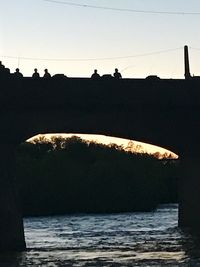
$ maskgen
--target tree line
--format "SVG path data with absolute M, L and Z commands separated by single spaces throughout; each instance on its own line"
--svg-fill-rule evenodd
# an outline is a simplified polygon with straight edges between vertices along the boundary
M 17 150 L 17 178 L 19 186 L 23 212 L 24 216 L 30 216 L 51 215 L 73 213 L 107 213 L 122 212 L 149 211 L 155 209 L 158 204 L 177 202 L 177 178 L 178 160 L 159 159 L 151 155 L 124 151 L 123 147 L 114 144 L 106 145 L 85 141 L 78 137 L 73 136 L 69 138 L 59 137 L 52 137 L 50 141 L 44 137 L 40 138 L 31 142 L 22 143 Z

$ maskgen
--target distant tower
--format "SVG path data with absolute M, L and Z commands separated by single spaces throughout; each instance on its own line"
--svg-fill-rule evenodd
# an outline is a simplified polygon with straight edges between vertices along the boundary
M 189 59 L 188 46 L 184 46 L 184 55 L 185 69 L 185 79 L 190 79 L 191 77 L 190 72 Z

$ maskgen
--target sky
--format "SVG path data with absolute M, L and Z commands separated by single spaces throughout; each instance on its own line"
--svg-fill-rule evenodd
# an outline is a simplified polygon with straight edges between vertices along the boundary
M 99 74 L 112 74 L 117 66 L 123 77 L 134 78 L 141 78 L 151 75 L 157 75 L 162 78 L 183 78 L 184 73 L 183 60 L 183 45 L 189 45 L 190 51 L 191 74 L 200 75 L 200 49 L 200 37 L 199 33 L 200 19 L 200 0 L 194 0 L 187 1 L 179 0 L 97 0 L 61 0 L 56 2 L 44 0 L 0 0 L 1 5 L 0 14 L 0 57 L 3 63 L 13 72 L 17 66 L 25 76 L 31 76 L 35 67 L 43 75 L 44 68 L 48 68 L 51 74 L 63 73 L 70 77 L 90 77 L 94 69 L 98 69 Z M 191 15 L 183 14 L 162 14 L 121 11 L 70 5 L 67 4 L 93 5 L 92 6 L 148 11 L 168 12 L 199 13 Z M 169 51 L 160 53 L 162 51 Z

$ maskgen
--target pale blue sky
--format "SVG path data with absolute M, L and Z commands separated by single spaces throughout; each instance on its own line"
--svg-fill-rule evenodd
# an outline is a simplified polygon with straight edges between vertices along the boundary
M 0 0 L 1 4 L 0 15 L 0 57 L 4 64 L 13 71 L 18 65 L 23 73 L 29 77 L 36 66 L 42 75 L 44 68 L 48 68 L 51 73 L 64 73 L 69 76 L 77 76 L 86 77 L 90 76 L 94 68 L 98 69 L 100 74 L 113 73 L 114 68 L 118 67 L 124 77 L 145 77 L 151 74 L 156 74 L 161 77 L 173 77 L 182 78 L 184 73 L 183 68 L 183 52 L 181 48 L 186 44 L 194 48 L 200 48 L 200 15 L 182 15 L 148 14 L 114 11 L 86 8 L 52 3 L 41 0 Z M 65 2 L 130 9 L 163 11 L 200 12 L 200 0 L 195 0 L 186 1 L 182 0 L 79 0 L 71 0 Z M 47 61 L 21 60 L 6 58 L 2 56 L 57 59 L 79 59 L 96 58 L 119 57 L 149 53 L 175 48 L 180 49 L 166 53 L 142 57 L 114 60 L 80 61 Z M 190 53 L 191 69 L 192 74 L 200 75 L 200 51 L 191 49 Z

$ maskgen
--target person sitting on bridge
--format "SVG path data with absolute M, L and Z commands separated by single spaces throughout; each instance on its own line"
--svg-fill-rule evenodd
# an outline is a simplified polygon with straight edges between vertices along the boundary
M 8 77 L 10 74 L 10 69 L 5 67 L 0 60 L 0 76 L 4 77 Z
M 47 69 L 44 70 L 44 74 L 43 78 L 51 78 L 51 74 L 47 71 L 49 70 Z
M 23 75 L 19 70 L 19 68 L 16 68 L 16 70 L 13 75 L 14 75 L 14 77 L 18 78 L 22 78 L 23 76 Z
M 5 66 L 3 65 L 1 61 L 0 62 L 0 71 L 4 71 L 5 70 Z
M 91 77 L 92 79 L 96 79 L 100 78 L 100 76 L 97 72 L 97 69 L 95 69 L 94 72 Z
M 119 73 L 117 68 L 116 67 L 114 74 L 113 73 L 114 78 L 119 79 L 123 78 L 122 77 L 121 73 Z
M 35 67 L 34 72 L 32 76 L 34 78 L 39 78 L 40 76 L 40 75 L 37 71 L 37 67 L 36 69 Z
M 7 67 L 6 69 L 5 67 L 0 60 L 0 76 L 3 77 L 4 77 L 10 74 L 10 71 Z

